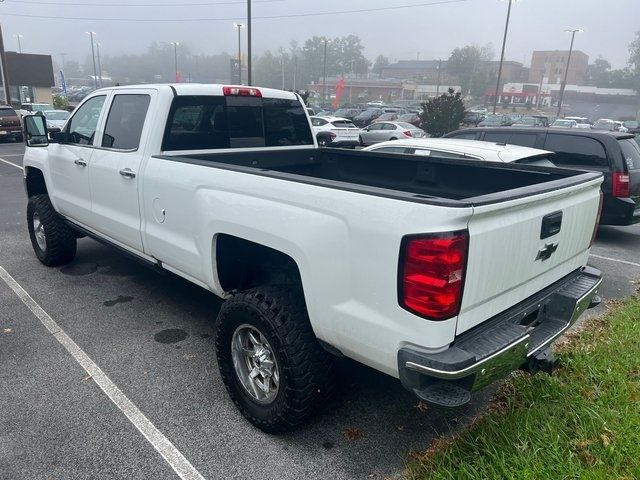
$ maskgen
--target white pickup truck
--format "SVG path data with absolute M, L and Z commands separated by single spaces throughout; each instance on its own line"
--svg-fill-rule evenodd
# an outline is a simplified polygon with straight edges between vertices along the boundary
M 266 432 L 280 432 L 303 422 L 331 391 L 333 355 L 344 355 L 400 379 L 404 386 L 429 404 L 452 407 L 467 403 L 471 393 L 521 367 L 535 370 L 549 353 L 548 345 L 571 325 L 585 309 L 597 304 L 601 273 L 586 265 L 599 214 L 601 173 L 457 159 L 318 148 L 303 104 L 295 93 L 253 87 L 183 84 L 108 88 L 94 92 L 80 104 L 62 130 L 48 136 L 43 116 L 25 116 L 24 180 L 28 197 L 28 227 L 35 254 L 48 267 L 73 262 L 77 237 L 88 236 L 115 247 L 156 268 L 168 270 L 226 299 L 216 319 L 215 340 L 219 369 L 230 396 L 247 419 Z

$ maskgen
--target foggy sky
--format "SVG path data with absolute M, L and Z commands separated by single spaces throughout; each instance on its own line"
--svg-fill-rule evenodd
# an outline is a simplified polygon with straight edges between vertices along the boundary
M 22 52 L 51 54 L 60 63 L 60 52 L 65 52 L 68 59 L 83 61 L 90 52 L 89 38 L 84 32 L 90 30 L 97 32 L 103 56 L 143 52 L 151 41 L 166 42 L 176 41 L 188 45 L 193 53 L 235 53 L 238 40 L 231 20 L 245 21 L 246 3 L 190 6 L 184 3 L 227 3 L 235 0 L 48 0 L 4 0 L 0 5 L 0 18 L 7 50 L 18 50 L 15 34 L 22 34 Z M 497 0 L 464 0 L 446 5 L 434 5 L 374 12 L 291 18 L 260 19 L 256 17 L 304 13 L 339 11 L 426 3 L 430 0 L 282 0 L 256 1 L 253 5 L 253 54 L 287 45 L 292 40 L 302 41 L 313 35 L 333 37 L 354 34 L 359 36 L 366 48 L 365 54 L 370 60 L 381 53 L 394 61 L 400 59 L 424 59 L 447 58 L 454 47 L 470 44 L 483 45 L 491 42 L 498 60 L 508 2 Z M 570 36 L 564 29 L 577 26 L 586 30 L 576 36 L 575 48 L 588 54 L 591 62 L 599 56 L 609 60 L 614 68 L 625 67 L 628 57 L 628 47 L 640 25 L 640 0 L 521 0 L 513 5 L 505 58 L 529 64 L 532 50 L 568 49 Z M 222 20 L 164 22 L 77 20 L 19 17 L 11 14 L 124 19 L 163 19 L 226 18 Z M 243 52 L 246 47 L 246 30 L 243 34 Z M 155 6 L 130 6 L 133 4 L 155 4 Z M 108 3 L 115 6 L 96 6 Z

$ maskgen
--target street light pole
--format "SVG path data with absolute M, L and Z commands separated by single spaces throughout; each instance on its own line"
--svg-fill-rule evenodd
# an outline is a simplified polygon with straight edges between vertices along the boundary
M 96 43 L 96 51 L 98 70 L 99 82 L 101 89 L 103 86 L 102 71 L 101 67 L 100 48 L 100 43 Z
M 324 38 L 320 41 L 322 42 L 324 46 L 323 65 L 323 95 L 322 99 L 323 103 L 323 108 L 326 101 L 327 86 L 326 83 L 326 74 L 327 52 L 327 44 L 330 43 L 330 40 Z
M 21 34 L 17 34 L 13 35 L 17 38 L 18 46 L 18 52 L 21 53 L 22 53 L 21 40 L 23 37 L 23 35 Z
M 252 85 L 252 42 L 251 4 L 251 0 L 247 0 L 247 85 Z
M 441 65 L 442 61 L 440 58 L 438 61 L 438 68 L 437 66 L 438 71 L 437 78 L 436 97 L 440 96 L 439 95 L 439 93 L 441 74 Z
M 509 23 L 511 8 L 513 0 L 508 0 L 508 8 L 504 32 L 501 54 L 498 73 L 495 93 L 493 107 L 493 114 L 496 114 L 496 109 L 500 84 L 502 69 L 503 65 L 506 41 Z
M 177 46 L 181 45 L 180 44 L 179 42 L 170 42 L 172 46 L 173 44 L 174 50 L 174 62 L 175 78 L 175 82 L 178 83 L 178 69 L 177 50 Z
M 94 42 L 93 38 L 96 33 L 92 31 L 88 32 L 84 32 L 90 36 L 91 46 L 92 60 L 93 64 L 94 78 L 94 85 L 95 89 L 98 89 L 97 71 L 96 66 L 96 61 L 94 47 Z
M 560 117 L 561 112 L 564 93 L 566 86 L 567 78 L 570 62 L 573 47 L 574 43 L 575 34 L 578 32 L 582 32 L 583 30 L 579 28 L 572 29 L 566 29 L 565 32 L 569 32 L 572 34 L 571 39 L 570 48 L 569 52 L 563 80 L 561 86 L 559 99 L 558 104 L 557 117 Z
M 294 56 L 294 63 L 293 82 L 293 90 L 296 91 L 297 84 L 296 83 L 297 78 L 297 73 L 298 63 L 297 56 Z
M 237 28 L 238 38 L 238 54 L 237 54 L 239 73 L 239 84 L 242 84 L 242 69 L 241 46 L 241 29 L 245 27 L 245 25 L 241 23 L 234 23 L 233 26 Z

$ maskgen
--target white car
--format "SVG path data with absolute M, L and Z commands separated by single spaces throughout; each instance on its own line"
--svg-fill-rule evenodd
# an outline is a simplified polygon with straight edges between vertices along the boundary
M 32 114 L 39 112 L 42 112 L 46 110 L 53 110 L 53 106 L 50 104 L 42 103 L 22 103 L 18 112 L 21 117 L 25 115 Z
M 327 403 L 332 381 L 332 354 L 348 357 L 395 377 L 423 402 L 452 408 L 470 402 L 471 393 L 523 366 L 535 370 L 549 353 L 549 345 L 577 320 L 586 309 L 597 305 L 601 273 L 587 265 L 601 199 L 602 172 L 387 154 L 318 147 L 302 101 L 296 93 L 257 87 L 184 84 L 109 87 L 92 92 L 74 111 L 62 131 L 47 135 L 43 116 L 25 116 L 24 185 L 28 194 L 27 226 L 34 253 L 43 265 L 54 267 L 72 262 L 78 237 L 90 236 L 158 270 L 170 271 L 226 300 L 219 310 L 214 329 L 217 364 L 228 393 L 250 423 L 274 434 L 302 424 L 317 407 Z M 56 269 L 48 272 L 31 261 L 34 274 L 62 283 L 65 277 Z
M 42 112 L 46 119 L 48 129 L 57 128 L 62 129 L 70 116 L 69 112 L 65 110 L 46 110 Z
M 348 119 L 340 117 L 328 116 L 312 116 L 310 118 L 313 130 L 318 142 L 318 145 L 322 147 L 328 146 L 335 147 L 356 147 L 359 143 L 359 129 Z
M 363 149 L 365 151 L 384 153 L 410 154 L 442 158 L 479 160 L 486 161 L 509 163 L 522 163 L 549 166 L 555 166 L 549 158 L 554 152 L 526 147 L 473 140 L 467 140 L 451 138 L 425 138 L 383 142 Z
M 420 138 L 425 136 L 424 131 L 410 123 L 391 121 L 375 122 L 368 126 L 360 130 L 359 139 L 361 145 L 365 146 L 374 144 L 385 141 L 412 138 Z
M 578 124 L 576 120 L 568 119 L 564 118 L 566 119 L 558 119 L 553 122 L 550 126 L 552 128 L 577 128 Z
M 590 129 L 591 127 L 591 123 L 590 123 L 588 118 L 584 117 L 574 116 L 567 116 L 563 118 L 565 119 L 563 120 L 572 120 L 576 122 L 576 124 L 575 128 L 584 129 Z

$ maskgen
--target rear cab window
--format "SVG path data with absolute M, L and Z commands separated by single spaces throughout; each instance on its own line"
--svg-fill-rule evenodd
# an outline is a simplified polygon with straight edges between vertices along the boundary
M 621 139 L 618 143 L 620 144 L 622 151 L 624 160 L 626 165 L 629 170 L 635 170 L 640 169 L 640 145 L 633 139 Z
M 227 96 L 177 96 L 173 101 L 165 131 L 162 151 L 238 148 L 292 146 L 313 146 L 313 138 L 305 110 L 298 100 L 273 98 Z
M 610 167 L 605 148 L 599 141 L 593 138 L 574 135 L 566 135 L 549 133 L 546 138 L 544 149 L 554 152 L 552 159 L 553 163 L 558 166 L 579 167 L 586 167 L 590 169 L 603 170 L 608 170 Z

